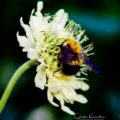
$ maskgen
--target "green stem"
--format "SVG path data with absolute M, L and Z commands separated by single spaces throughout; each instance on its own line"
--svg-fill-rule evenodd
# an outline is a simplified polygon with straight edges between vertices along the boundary
M 37 63 L 37 61 L 35 60 L 28 60 L 28 61 L 23 64 L 23 65 L 18 68 L 18 69 L 13 75 L 10 80 L 10 81 L 5 90 L 0 101 L 0 114 L 2 112 L 3 108 L 4 108 L 7 101 L 10 95 L 15 84 L 19 78 L 25 71 L 31 67 L 36 65 Z

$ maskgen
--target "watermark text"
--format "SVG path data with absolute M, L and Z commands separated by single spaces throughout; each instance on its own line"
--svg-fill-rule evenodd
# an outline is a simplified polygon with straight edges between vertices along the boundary
M 87 115 L 81 115 L 78 113 L 75 114 L 74 117 L 75 120 L 105 120 L 105 116 L 101 115 L 95 115 L 93 111 L 92 113 L 91 113 Z

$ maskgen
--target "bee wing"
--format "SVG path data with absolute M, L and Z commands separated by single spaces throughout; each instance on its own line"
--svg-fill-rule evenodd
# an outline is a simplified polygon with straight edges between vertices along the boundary
M 97 66 L 90 62 L 86 62 L 86 64 L 94 73 L 98 74 L 100 71 L 100 70 Z
M 89 57 L 87 57 L 82 51 L 81 53 L 81 57 L 86 65 L 95 73 L 98 74 L 100 71 L 100 69 L 90 61 Z

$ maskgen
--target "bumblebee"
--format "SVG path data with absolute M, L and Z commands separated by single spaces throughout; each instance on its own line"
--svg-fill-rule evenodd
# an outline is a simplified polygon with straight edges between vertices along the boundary
M 80 53 L 81 53 L 82 49 L 80 45 L 74 40 L 70 39 L 66 39 L 62 44 L 63 45 L 58 46 L 60 47 L 60 52 L 58 56 L 58 59 L 59 61 L 62 65 L 62 72 L 65 74 L 69 75 L 73 75 L 77 73 L 79 71 L 80 67 L 83 63 L 84 62 Z
M 84 54 L 80 45 L 74 40 L 70 39 L 66 39 L 60 46 L 59 44 L 60 50 L 60 52 L 58 56 L 58 59 L 62 66 L 62 72 L 67 75 L 74 75 L 79 71 L 82 64 L 85 63 L 89 68 L 95 72 L 96 72 L 96 66 L 93 65 L 90 61 L 88 57 Z

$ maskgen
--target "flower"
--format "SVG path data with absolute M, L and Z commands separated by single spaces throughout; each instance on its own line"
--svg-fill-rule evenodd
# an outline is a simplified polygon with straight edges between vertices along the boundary
M 47 87 L 47 94 L 49 102 L 53 105 L 57 107 L 59 106 L 58 104 L 54 102 L 54 98 L 56 98 L 60 103 L 61 108 L 63 111 L 73 115 L 75 114 L 70 108 L 65 105 L 65 103 L 69 103 L 72 104 L 76 101 L 82 103 L 87 103 L 87 99 L 81 94 L 77 94 L 76 90 L 81 89 L 82 91 L 86 91 L 89 89 L 89 85 L 85 82 L 87 73 L 87 70 L 92 68 L 91 65 L 88 60 L 88 56 L 89 56 L 95 53 L 91 52 L 93 49 L 93 44 L 90 44 L 86 46 L 82 46 L 84 42 L 88 41 L 88 37 L 84 34 L 86 30 L 82 30 L 80 25 L 77 24 L 73 21 L 68 18 L 68 14 L 62 9 L 61 9 L 53 15 L 46 14 L 44 15 L 40 12 L 43 8 L 43 2 L 39 1 L 37 5 L 37 9 L 35 13 L 33 8 L 30 17 L 29 25 L 25 24 L 24 23 L 22 18 L 20 19 L 20 23 L 21 25 L 24 29 L 26 33 L 26 36 L 19 35 L 18 31 L 17 34 L 17 38 L 19 43 L 22 48 L 23 46 L 23 52 L 27 52 L 27 56 L 28 58 L 33 60 L 37 60 L 39 64 L 37 67 L 37 73 L 35 77 L 35 86 L 43 90 Z M 73 72 L 75 67 L 79 68 L 79 70 L 73 74 L 66 74 L 63 72 L 69 72 L 69 70 L 68 69 L 64 69 L 64 65 L 67 65 L 68 68 L 73 66 Z M 77 55 L 77 59 L 73 60 L 75 56 L 76 53 Z M 72 52 L 70 52 L 70 51 L 72 47 Z M 61 50 L 64 49 L 64 52 Z M 67 42 L 65 41 L 68 40 Z

